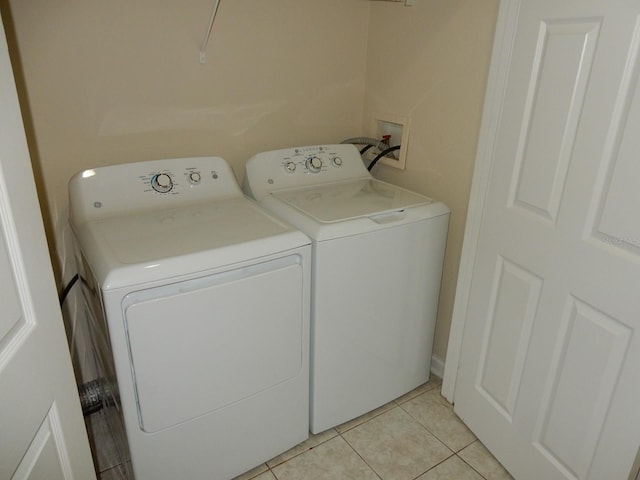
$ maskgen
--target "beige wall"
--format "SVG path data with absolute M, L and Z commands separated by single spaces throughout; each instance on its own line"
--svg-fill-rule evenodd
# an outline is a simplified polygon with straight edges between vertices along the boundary
M 498 0 L 418 0 L 416 6 L 359 0 L 222 0 L 203 66 L 197 56 L 207 26 L 213 0 L 126 0 L 0 0 L 11 43 L 17 46 L 17 76 L 26 106 L 26 125 L 52 250 L 61 252 L 66 241 L 67 181 L 74 172 L 91 167 L 163 157 L 218 154 L 229 161 L 240 178 L 244 161 L 257 151 L 296 145 L 337 142 L 366 132 L 371 111 L 382 111 L 411 117 L 411 132 L 406 172 L 377 167 L 376 176 L 443 200 L 453 210 L 434 353 L 444 359 L 445 355 L 473 161 Z M 56 258 L 57 275 L 62 270 Z
M 67 212 L 67 181 L 75 172 L 91 167 L 166 157 L 197 155 L 219 155 L 231 163 L 237 175 L 242 176 L 244 161 L 258 151 L 301 144 L 336 142 L 360 130 L 363 101 L 369 4 L 367 0 L 222 0 L 209 42 L 206 64 L 199 64 L 199 50 L 209 22 L 213 0 L 106 0 L 11 0 L 9 4 L 26 89 L 36 150 L 32 152 L 46 190 L 45 220 L 59 243 Z
M 410 132 L 405 172 L 382 165 L 373 169 L 377 177 L 441 200 L 451 209 L 449 232 L 434 349 L 434 354 L 444 360 L 446 352 L 476 146 L 497 12 L 498 0 L 418 0 L 415 7 L 396 8 L 398 4 L 372 1 L 369 31 L 364 124 L 368 126 L 374 111 L 410 117 Z

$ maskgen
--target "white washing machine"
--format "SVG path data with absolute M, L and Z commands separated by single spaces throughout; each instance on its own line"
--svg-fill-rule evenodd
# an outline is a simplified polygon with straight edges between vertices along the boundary
M 311 336 L 311 432 L 318 433 L 372 410 L 400 396 L 428 380 L 449 213 L 444 204 L 373 178 L 364 166 L 359 152 L 351 144 L 303 147 L 260 153 L 247 162 L 243 190 L 276 215 L 297 227 L 311 237 L 313 248 Z
M 243 195 L 228 164 L 221 158 L 202 157 L 151 161 L 86 170 L 73 177 L 69 183 L 72 227 L 77 239 L 81 272 L 102 307 L 103 319 L 109 335 L 135 478 L 139 480 L 173 480 L 177 478 L 227 480 L 265 461 L 308 438 L 308 365 L 311 245 L 307 236 L 269 215 Z

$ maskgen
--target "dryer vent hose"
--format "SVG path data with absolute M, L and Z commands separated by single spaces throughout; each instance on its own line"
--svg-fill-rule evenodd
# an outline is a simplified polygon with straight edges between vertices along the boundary
M 86 417 L 101 410 L 105 407 L 113 404 L 115 400 L 108 381 L 102 377 L 82 384 L 79 388 L 79 394 L 83 415 Z

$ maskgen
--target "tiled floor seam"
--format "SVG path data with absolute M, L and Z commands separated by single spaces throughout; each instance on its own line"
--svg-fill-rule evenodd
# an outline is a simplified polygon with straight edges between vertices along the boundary
M 456 454 L 460 453 L 460 452 L 479 440 L 477 438 L 475 439 L 457 450 L 458 451 L 455 451 Z
M 98 478 L 99 478 L 103 475 L 107 474 L 110 471 L 120 467 L 123 464 L 118 464 L 106 469 L 99 472 L 98 474 Z
M 388 412 L 394 408 L 398 407 L 400 405 L 394 404 L 394 406 L 386 410 L 383 410 L 377 413 L 366 420 L 360 423 L 355 424 L 344 430 L 339 430 L 340 426 L 334 427 L 338 433 L 340 435 L 361 426 L 378 417 Z M 379 409 L 385 406 L 386 404 L 379 408 Z M 372 412 L 376 411 L 377 410 L 372 410 Z M 372 413 L 370 412 L 365 415 Z M 348 420 L 345 424 L 349 422 Z M 391 402 L 389 403 L 395 403 Z
M 490 480 L 488 479 L 472 465 L 466 461 L 460 456 L 456 454 L 456 456 L 463 462 L 467 465 L 485 480 Z M 461 448 L 460 452 L 462 450 Z
M 456 454 L 452 452 L 450 456 L 449 456 L 444 459 L 418 475 L 412 479 L 410 480 L 416 480 L 430 471 L 436 468 L 442 464 L 448 461 L 453 457 L 457 457 L 457 455 Z
M 388 403 L 394 403 L 399 406 L 409 402 L 415 398 L 437 388 L 441 388 L 443 386 L 439 383 L 431 382 L 420 386 Z
M 460 451 L 465 448 L 476 440 L 474 440 L 468 444 L 458 450 L 454 450 L 444 441 L 435 433 L 432 431 L 409 412 L 400 405 L 398 406 L 416 422 L 421 426 L 447 448 L 453 453 L 451 454 L 456 454 Z
M 424 384 L 424 390 L 418 392 L 414 395 L 410 395 L 413 391 L 409 392 L 406 394 L 388 403 L 393 403 L 398 406 L 400 406 L 407 403 L 423 394 L 435 389 L 441 387 L 441 383 L 435 383 L 431 384 Z
M 354 447 L 354 446 L 350 444 L 346 438 L 339 432 L 338 434 L 354 452 L 369 468 L 380 480 L 384 480 L 380 475 Z M 350 429 L 346 431 L 349 431 L 353 429 Z M 363 422 L 366 423 L 368 422 Z
M 324 444 L 340 435 L 339 431 L 336 435 L 331 437 L 304 450 L 276 464 L 269 465 L 270 460 L 264 463 L 268 469 L 275 475 L 273 469 L 279 466 L 292 460 L 297 457 L 306 453 Z
M 367 423 L 375 418 L 396 408 L 400 408 L 405 413 L 427 432 L 440 442 L 445 448 L 449 450 L 450 454 L 445 458 L 436 464 L 412 478 L 411 480 L 415 480 L 453 457 L 457 456 L 457 452 L 450 447 L 440 438 L 422 423 L 402 407 L 402 405 L 421 395 L 432 389 L 428 389 L 413 397 L 412 397 L 401 403 L 394 401 L 395 405 L 394 407 L 388 410 L 384 411 L 377 415 L 360 424 L 356 425 L 349 429 L 338 433 L 350 447 L 365 463 L 381 480 L 385 480 L 376 471 L 356 449 L 342 434 Z M 466 445 L 459 450 L 461 450 L 467 447 L 469 445 Z

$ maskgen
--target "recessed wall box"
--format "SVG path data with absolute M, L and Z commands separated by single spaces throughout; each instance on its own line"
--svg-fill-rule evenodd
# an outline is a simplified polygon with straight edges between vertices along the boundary
M 385 113 L 373 113 L 371 129 L 373 137 L 381 139 L 385 136 L 390 136 L 389 141 L 390 146 L 401 145 L 400 150 L 391 153 L 391 154 L 380 159 L 379 163 L 404 170 L 406 161 L 406 154 L 408 146 L 409 132 L 409 125 L 410 121 L 409 117 Z

